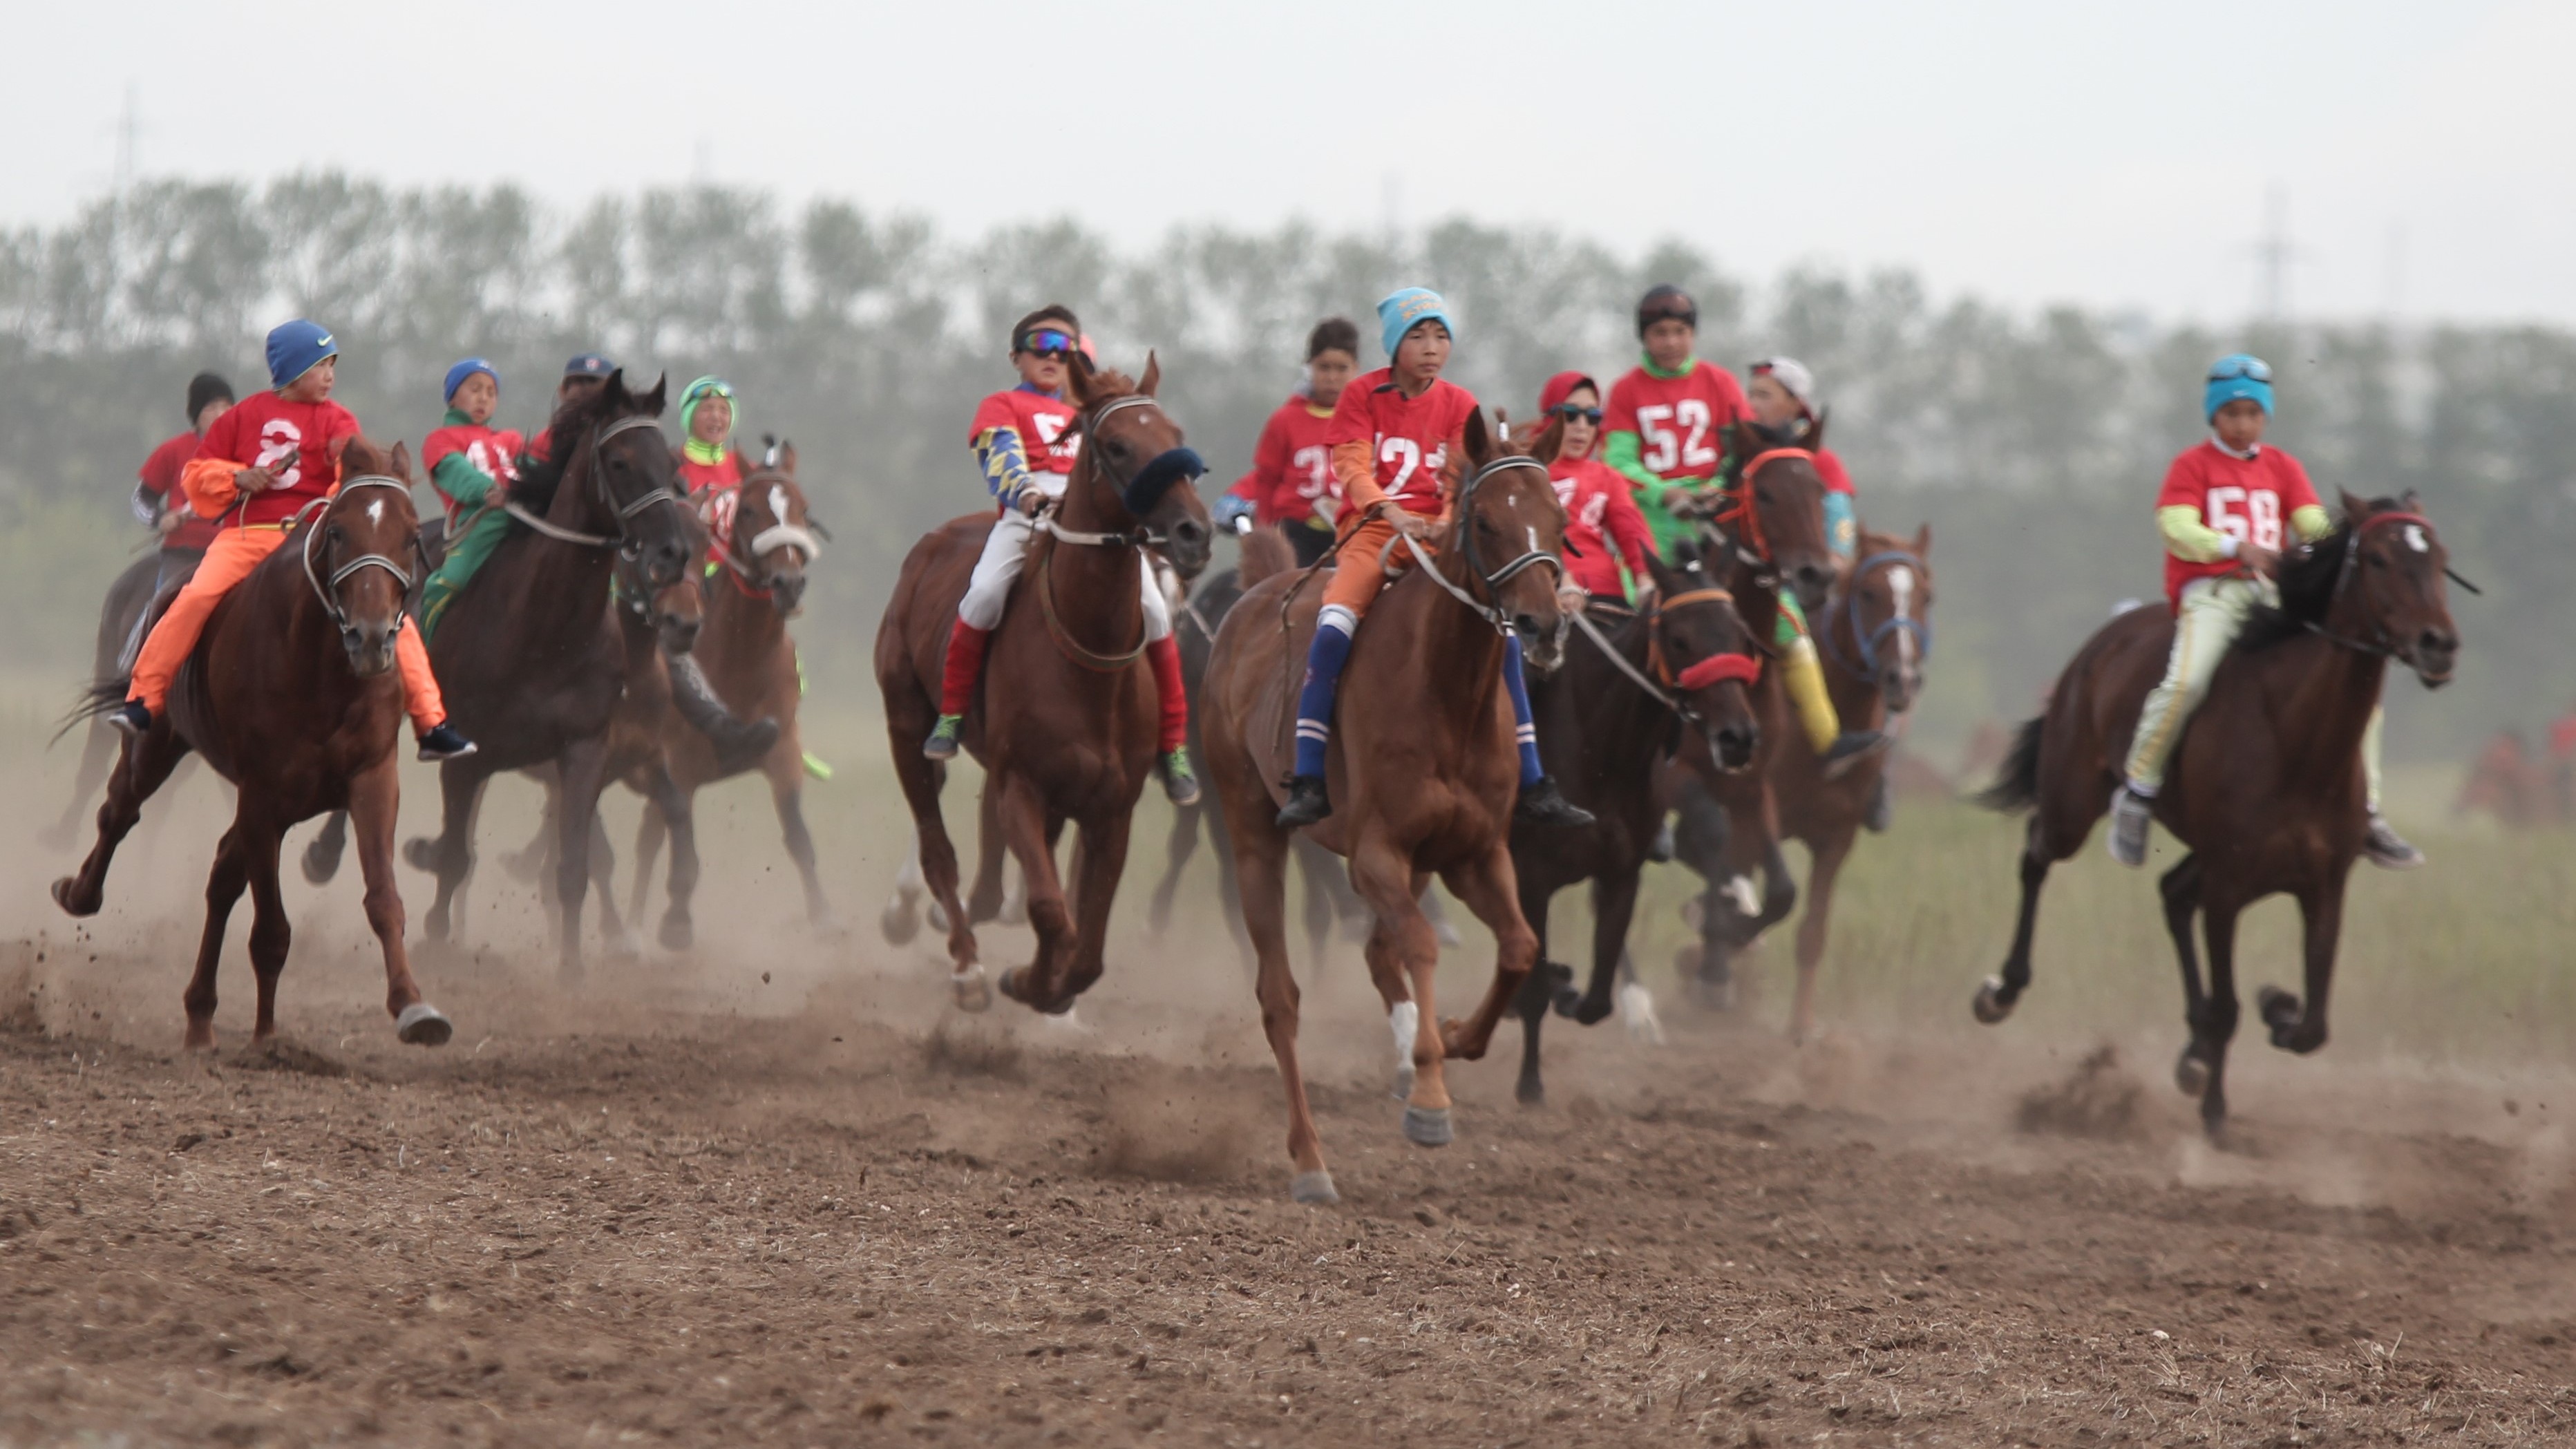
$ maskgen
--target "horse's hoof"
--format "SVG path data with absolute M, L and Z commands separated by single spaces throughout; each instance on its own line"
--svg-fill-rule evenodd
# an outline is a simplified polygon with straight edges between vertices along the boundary
M 898 895 L 887 903 L 880 915 L 880 929 L 883 939 L 890 945 L 901 946 L 909 944 L 919 932 L 920 912 L 915 900 Z
M 430 1003 L 416 1002 L 401 1010 L 396 1023 L 398 1040 L 406 1044 L 425 1046 L 441 1046 L 449 1042 L 453 1034 L 452 1022 Z
M 405 863 L 417 870 L 434 875 L 438 873 L 436 842 L 428 837 L 413 837 L 405 842 L 402 853 Z
M 183 1046 L 185 1050 L 211 1052 L 217 1049 L 216 1034 L 210 1022 L 200 1023 L 192 1021 L 186 1029 Z
M 808 912 L 808 930 L 818 938 L 837 940 L 846 938 L 849 933 L 847 924 L 833 912 L 827 909 L 819 912 Z
M 1292 1181 L 1290 1194 L 1293 1202 L 1309 1205 L 1336 1205 L 1340 1200 L 1330 1172 L 1324 1168 L 1296 1174 Z
M 1595 1025 L 1607 1018 L 1613 1010 L 1613 1003 L 1606 998 L 1596 1001 L 1587 995 L 1578 999 L 1570 1012 L 1563 1012 L 1579 1024 L 1587 1026 Z
M 2281 1044 L 2280 1037 L 2298 1025 L 2302 1015 L 2300 998 L 2280 988 L 2266 985 L 2257 992 L 2257 1015 L 2274 1034 L 2276 1045 Z
M 1719 1013 L 1731 1013 L 1736 1007 L 1736 987 L 1732 976 L 1714 982 L 1698 975 L 1685 977 L 1689 998 L 1701 1009 Z
M 1546 1105 L 1546 1094 L 1543 1081 L 1535 1077 L 1525 1077 L 1516 1085 L 1515 1098 L 1522 1106 L 1536 1108 Z
M 1434 1148 L 1450 1144 L 1453 1139 L 1450 1108 L 1421 1108 L 1408 1105 L 1403 1116 L 1403 1133 L 1408 1140 L 1420 1146 Z
M 59 907 L 74 917 L 85 917 L 96 914 L 101 902 L 94 898 L 84 900 L 77 895 L 77 878 L 67 876 L 57 880 L 51 887 L 51 895 Z
M 1408 1061 L 1399 1066 L 1394 1078 L 1390 1095 L 1394 1100 L 1401 1101 L 1409 1100 L 1417 1075 L 1415 1067 Z
M 929 923 L 934 930 L 944 934 L 951 930 L 948 916 L 942 904 L 934 900 L 927 905 L 926 914 Z
M 992 1002 L 992 987 L 980 965 L 952 975 L 951 982 L 954 1004 L 963 1011 L 978 1013 L 988 1010 Z
M 1617 992 L 1618 1009 L 1632 1039 L 1657 1048 L 1666 1044 L 1666 1038 L 1657 1013 L 1652 993 L 1641 984 L 1631 981 L 1622 985 Z
M 2177 1060 L 2174 1071 L 2174 1081 L 2180 1092 L 2188 1098 L 2199 1099 L 2206 1089 L 2210 1078 L 2210 1070 L 2207 1063 L 2187 1046 Z
M 622 932 L 603 941 L 602 948 L 603 954 L 610 959 L 623 962 L 632 962 L 641 959 L 640 945 L 631 932 Z
M 1998 976 L 1990 976 L 1980 986 L 1973 1000 L 1972 1008 L 1977 1021 L 1989 1025 L 1999 1024 L 2012 1014 L 2016 1002 L 2003 997 L 2005 982 Z
M 676 952 L 687 951 L 693 946 L 693 921 L 687 917 L 666 917 L 657 932 L 657 938 L 663 949 Z

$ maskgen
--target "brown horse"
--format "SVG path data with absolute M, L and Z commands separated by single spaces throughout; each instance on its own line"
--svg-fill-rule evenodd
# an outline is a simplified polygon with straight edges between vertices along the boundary
M 657 796 L 639 824 L 633 910 L 640 916 L 649 875 L 667 829 L 673 852 L 667 887 L 670 901 L 658 934 L 664 947 L 683 950 L 693 938 L 691 899 L 699 872 L 690 799 L 703 785 L 756 765 L 768 782 L 788 853 L 800 872 L 809 924 L 819 930 L 832 927 L 832 913 L 821 889 L 813 844 L 800 806 L 805 760 L 795 718 L 803 687 L 796 648 L 786 624 L 800 612 L 808 565 L 822 549 L 795 476 L 796 452 L 790 443 L 745 478 L 736 493 L 720 556 L 725 571 L 712 582 L 695 654 L 712 690 L 738 719 L 773 718 L 779 723 L 778 737 L 762 757 L 731 772 L 720 764 L 714 743 L 666 704 L 659 718 L 661 755 L 668 761 L 676 802 Z
M 1123 869 L 1133 807 L 1152 769 L 1158 714 L 1154 681 L 1142 656 L 1144 621 L 1138 548 L 1158 546 L 1185 577 L 1196 576 L 1211 554 L 1211 525 L 1193 487 L 1175 485 L 1199 469 L 1178 425 L 1155 400 L 1160 366 L 1151 357 L 1139 382 L 1076 357 L 1066 386 L 1082 441 L 1060 505 L 1036 544 L 989 648 L 980 701 L 965 719 L 964 745 L 985 766 L 994 822 L 1021 869 L 1039 949 L 1030 967 L 1004 972 L 999 989 L 1038 1010 L 1060 1014 L 1100 975 L 1108 916 Z M 876 662 L 894 763 L 917 827 L 920 869 L 947 923 L 955 998 L 970 1011 L 990 1004 L 970 918 L 958 897 L 959 864 L 938 805 L 946 770 L 920 753 L 935 718 L 949 631 L 994 517 L 986 511 L 953 521 L 916 544 L 906 559 L 877 636 Z M 1077 897 L 1069 905 L 1053 853 L 1068 820 L 1080 826 Z
M 1400 1053 L 1407 1138 L 1430 1147 L 1452 1137 L 1443 1058 L 1478 1059 L 1537 957 L 1537 940 L 1522 911 L 1508 837 L 1520 780 L 1511 704 L 1500 675 L 1509 635 L 1520 635 L 1529 669 L 1543 675 L 1560 661 L 1567 621 L 1557 593 L 1566 516 L 1543 466 L 1495 436 L 1479 409 L 1464 424 L 1464 476 L 1431 565 L 1408 568 L 1379 598 L 1356 633 L 1339 692 L 1327 770 L 1335 811 L 1308 834 L 1348 860 L 1351 880 L 1377 919 L 1365 953 Z M 1256 946 L 1262 1021 L 1286 1085 L 1295 1201 L 1336 1202 L 1296 1055 L 1300 997 L 1284 947 L 1284 877 L 1290 838 L 1275 822 L 1289 762 L 1298 668 L 1310 643 L 1322 594 L 1311 573 L 1270 578 L 1248 592 L 1220 626 L 1204 689 L 1209 764 L 1233 847 L 1246 925 Z M 1432 873 L 1491 928 L 1499 944 L 1495 977 L 1468 1021 L 1437 1021 L 1432 988 L 1439 943 L 1417 900 Z
M 2265 986 L 2257 1010 L 2274 1046 L 2305 1054 L 2324 1045 L 2345 882 L 2367 832 L 2361 739 L 2381 696 L 2389 658 L 2406 663 L 2429 688 L 2449 680 L 2460 642 L 2446 603 L 2446 553 L 2413 496 L 2364 502 L 2344 493 L 2344 522 L 2314 546 L 2283 558 L 2279 609 L 2260 611 L 2219 666 L 2207 696 L 2186 725 L 2153 812 L 2191 851 L 2160 880 L 2167 922 L 2181 965 L 2191 1039 L 2176 1065 L 2177 1086 L 2200 1099 L 2204 1125 L 2214 1137 L 2225 1124 L 2225 1055 L 2239 1018 L 2234 956 L 2235 921 L 2244 908 L 2275 892 L 2297 898 L 2304 923 L 2304 997 Z M 2024 724 L 2006 766 L 1980 800 L 1999 811 L 2033 811 L 2020 862 L 2022 896 L 2010 955 L 1974 998 L 1979 1021 L 2003 1021 L 2031 980 L 2030 954 L 2039 893 L 2052 863 L 2071 857 L 2109 806 L 2144 699 L 2164 673 L 2174 631 L 2167 609 L 2135 608 L 2096 631 L 2059 677 L 2045 714 Z M 2205 990 L 2190 929 L 2203 912 L 2210 971 Z
M 691 560 L 670 448 L 658 427 L 665 387 L 633 395 L 616 372 L 596 394 L 565 403 L 549 424 L 557 457 L 527 465 L 512 491 L 513 528 L 443 620 L 430 649 L 453 719 L 481 745 L 480 753 L 442 765 L 443 829 L 439 838 L 407 841 L 406 860 L 437 875 L 438 891 L 425 923 L 431 940 L 449 937 L 453 902 L 471 870 L 473 821 L 483 788 L 494 773 L 552 763 L 558 779 L 556 890 L 560 974 L 571 981 L 582 974 L 581 917 L 590 881 L 589 847 L 607 762 L 609 728 L 626 683 L 627 652 L 607 602 L 613 563 L 620 552 L 637 555 L 647 581 L 657 589 L 678 579 Z
M 202 550 L 155 549 L 133 560 L 112 582 L 103 602 L 94 645 L 92 683 L 99 688 L 128 674 L 146 631 L 146 618 L 162 592 L 184 585 L 202 559 Z M 40 841 L 48 847 L 67 847 L 76 841 L 78 827 L 90 799 L 104 784 L 119 755 L 122 736 L 102 718 L 93 716 L 88 722 L 71 797 L 59 819 L 40 833 Z
M 393 835 L 399 795 L 396 760 L 404 697 L 393 654 L 409 593 L 425 573 L 410 490 L 410 456 L 400 443 L 387 454 L 354 437 L 339 460 L 344 481 L 328 501 L 314 505 L 279 547 L 217 605 L 151 730 L 124 750 L 98 817 L 99 838 L 77 875 L 54 883 L 53 897 L 69 914 L 85 918 L 100 909 L 111 858 L 147 800 L 191 749 L 237 788 L 236 815 L 215 856 L 195 971 L 184 996 L 189 1048 L 214 1047 L 215 975 L 231 910 L 247 885 L 256 913 L 248 944 L 258 987 L 254 1042 L 275 1035 L 275 990 L 288 954 L 292 933 L 279 887 L 279 845 L 287 828 L 322 812 L 345 809 L 355 817 L 368 919 L 384 953 L 388 1009 L 404 1042 L 438 1046 L 450 1038 L 450 1022 L 424 999 L 410 971 L 404 942 L 405 912 L 393 875 Z M 92 692 L 99 708 L 111 708 L 126 695 L 120 678 Z
M 1882 729 L 1909 709 L 1921 690 L 1923 661 L 1929 653 L 1934 581 L 1927 560 L 1931 533 L 1927 524 L 1911 541 L 1862 528 L 1854 563 L 1814 626 L 1829 692 L 1845 728 Z M 1827 939 L 1834 886 L 1892 758 L 1885 752 L 1866 758 L 1838 778 L 1829 778 L 1811 749 L 1790 748 L 1777 754 L 1770 779 L 1783 835 L 1806 843 L 1812 859 L 1797 939 L 1798 978 L 1789 1029 L 1792 1041 L 1804 1041 L 1812 1030 L 1814 984 Z

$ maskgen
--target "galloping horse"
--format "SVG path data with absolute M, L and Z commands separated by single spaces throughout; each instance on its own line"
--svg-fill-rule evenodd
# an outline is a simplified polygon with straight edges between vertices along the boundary
M 405 845 L 410 864 L 436 873 L 439 887 L 426 924 L 432 940 L 449 937 L 452 903 L 472 866 L 471 839 L 479 796 L 492 774 L 552 762 L 558 778 L 556 890 L 560 974 L 570 981 L 582 974 L 581 918 L 590 878 L 589 847 L 608 756 L 607 734 L 626 679 L 626 650 L 607 603 L 613 562 L 620 552 L 637 555 L 648 583 L 657 588 L 677 580 L 693 556 L 681 521 L 671 451 L 656 422 L 665 405 L 663 383 L 642 396 L 628 392 L 620 371 L 594 396 L 565 404 L 549 424 L 557 456 L 525 469 L 506 506 L 517 523 L 445 616 L 430 649 L 453 719 L 481 745 L 480 753 L 442 765 L 443 831 L 435 840 L 416 838 Z
M 2367 833 L 2361 742 L 2394 657 L 2432 688 L 2449 681 L 2460 642 L 2446 603 L 2446 552 L 2413 495 L 2364 501 L 2342 494 L 2343 523 L 2307 549 L 2283 558 L 2279 608 L 2260 611 L 2219 666 L 2207 696 L 2186 725 L 2153 811 L 2190 852 L 2160 879 L 2168 928 L 2180 960 L 2191 1039 L 2175 1065 L 2177 1087 L 2200 1100 L 2204 1127 L 2215 1137 L 2225 1125 L 2225 1056 L 2241 1012 L 2235 984 L 2234 934 L 2237 915 L 2264 896 L 2287 892 L 2299 901 L 2304 927 L 2304 997 L 2264 986 L 2257 1010 L 2274 1046 L 2304 1054 L 2324 1045 L 2346 878 Z M 2105 624 L 2076 654 L 2057 681 L 2045 713 L 2022 726 L 2009 760 L 1980 801 L 2003 812 L 2033 811 L 2020 861 L 2021 901 L 2010 955 L 1973 1001 L 1980 1022 L 2004 1021 L 2031 980 L 2030 954 L 2039 893 L 2052 863 L 2072 856 L 2107 809 L 2145 697 L 2163 676 L 2174 633 L 2169 610 L 2138 607 Z M 2205 990 L 2190 928 L 2204 912 L 2210 976 Z
M 1779 843 L 1781 831 L 1770 774 L 1779 755 L 1807 748 L 1775 669 L 1765 669 L 1752 694 L 1760 741 L 1747 769 L 1723 774 L 1709 769 L 1702 741 L 1687 736 L 1666 780 L 1680 810 L 1675 855 L 1708 883 L 1698 905 L 1702 940 L 1697 961 L 1685 969 L 1685 982 L 1702 1004 L 1726 1011 L 1735 1000 L 1730 954 L 1790 913 L 1797 891 Z M 1822 446 L 1824 420 L 1819 419 L 1801 447 L 1776 447 L 1753 425 L 1738 423 L 1730 429 L 1726 486 L 1703 500 L 1703 537 L 1733 560 L 1726 576 L 1740 613 L 1758 641 L 1775 637 L 1782 588 L 1791 590 L 1811 621 L 1822 616 L 1834 572 L 1823 515 L 1824 485 L 1814 466 L 1814 449 Z M 1756 902 L 1750 879 L 1758 868 L 1765 882 Z
M 820 885 L 812 839 L 802 813 L 803 753 L 795 716 L 803 687 L 795 645 L 785 626 L 800 611 L 807 566 L 822 549 L 795 473 L 796 455 L 791 443 L 747 477 L 738 489 L 720 555 L 724 570 L 705 606 L 705 625 L 694 650 L 711 688 L 739 719 L 775 718 L 779 737 L 756 763 L 768 782 L 788 852 L 801 874 L 809 924 L 825 929 L 833 919 Z M 649 874 L 667 828 L 673 853 L 668 883 L 669 904 L 658 934 L 665 947 L 684 948 L 694 935 L 689 906 L 699 871 L 690 801 L 697 789 L 726 775 L 712 742 L 667 705 L 667 689 L 659 720 L 662 752 L 668 763 L 677 803 L 658 794 L 640 822 L 633 910 L 640 915 Z
M 991 812 L 1020 867 L 1039 947 L 1033 963 L 1001 974 L 1002 993 L 1044 1012 L 1061 1013 L 1100 975 L 1108 916 L 1124 865 L 1132 810 L 1152 769 L 1158 716 L 1154 681 L 1143 660 L 1142 547 L 1159 547 L 1186 578 L 1203 569 L 1211 553 L 1211 524 L 1187 478 L 1199 468 L 1178 427 L 1155 399 L 1160 367 L 1151 356 L 1139 382 L 1075 357 L 1066 386 L 1082 441 L 1061 502 L 1043 529 L 990 647 L 980 701 L 965 719 L 964 745 L 985 766 Z M 895 767 L 916 823 L 921 870 L 946 923 L 958 1005 L 979 1011 L 990 1003 L 969 915 L 958 898 L 959 864 L 938 805 L 946 770 L 920 754 L 934 718 L 950 628 L 993 519 L 986 511 L 952 521 L 919 542 L 907 556 L 879 631 L 875 659 Z M 1080 825 L 1077 895 L 1069 906 L 1053 854 L 1067 821 Z
M 237 787 L 236 815 L 215 856 L 196 968 L 184 996 L 189 1048 L 214 1047 L 215 973 L 231 911 L 247 884 L 256 909 L 249 947 L 258 988 L 254 1042 L 275 1035 L 275 994 L 292 938 L 278 876 L 280 841 L 287 828 L 324 811 L 347 809 L 356 821 L 368 919 L 384 954 L 389 1010 L 403 1042 L 439 1046 L 451 1037 L 450 1022 L 424 999 L 411 973 L 404 944 L 405 912 L 393 875 L 393 836 L 399 791 L 395 760 L 404 700 L 393 652 L 408 596 L 426 572 L 410 490 L 408 449 L 398 443 L 388 455 L 354 437 L 339 460 L 344 480 L 333 497 L 306 510 L 289 539 L 218 603 L 152 729 L 125 749 L 98 815 L 98 840 L 77 875 L 54 882 L 54 900 L 76 918 L 98 911 L 115 848 L 135 823 L 142 805 L 191 749 Z M 127 681 L 118 678 L 92 690 L 93 709 L 111 709 L 126 696 Z
M 1508 838 L 1519 778 L 1511 705 L 1501 675 L 1507 636 L 1519 634 L 1530 669 L 1543 674 L 1561 659 L 1566 621 L 1557 593 L 1566 516 L 1543 466 L 1495 437 L 1478 409 L 1464 422 L 1465 475 L 1433 558 L 1399 537 L 1396 559 L 1413 558 L 1358 628 L 1341 685 L 1327 773 L 1336 811 L 1308 833 L 1350 862 L 1350 879 L 1376 915 L 1365 953 L 1408 1077 L 1404 1133 L 1420 1146 L 1440 1146 L 1452 1138 L 1443 1057 L 1476 1060 L 1537 956 L 1537 940 L 1522 912 Z M 1282 929 L 1288 837 L 1275 823 L 1290 754 L 1297 669 L 1309 646 L 1321 595 L 1309 573 L 1269 578 L 1249 591 L 1220 626 L 1204 689 L 1208 759 L 1235 855 L 1245 920 L 1259 955 L 1258 993 L 1264 1026 L 1287 1089 L 1294 1200 L 1336 1202 L 1296 1055 L 1300 993 L 1290 971 Z M 1473 1017 L 1437 1022 L 1432 990 L 1439 944 L 1416 899 L 1434 872 L 1496 935 L 1496 975 Z
M 134 650 L 139 648 L 146 614 L 154 605 L 163 566 L 175 562 L 167 588 L 183 586 L 203 553 L 183 550 L 174 561 L 171 551 L 155 550 L 140 555 L 114 579 L 104 599 L 94 646 L 92 684 L 100 687 L 129 673 Z M 42 843 L 56 848 L 74 842 L 81 817 L 92 795 L 104 784 L 118 757 L 121 737 L 102 717 L 90 717 L 71 797 L 61 817 L 41 833 Z
M 1832 598 L 1816 632 L 1829 693 L 1845 728 L 1883 729 L 1890 717 L 1904 714 L 1921 690 L 1923 659 L 1929 654 L 1933 578 L 1927 562 L 1931 534 L 1927 525 L 1910 541 L 1862 529 L 1854 567 Z M 1779 752 L 1770 775 L 1782 834 L 1807 844 L 1812 861 L 1797 939 L 1798 977 L 1789 1029 L 1792 1041 L 1803 1041 L 1812 1030 L 1814 983 L 1827 938 L 1834 885 L 1891 757 L 1884 753 L 1865 759 L 1839 778 L 1828 778 L 1814 751 L 1794 748 Z
M 1527 1105 L 1545 1100 L 1539 1065 L 1541 1027 L 1550 1008 L 1589 1026 L 1607 1017 L 1645 863 L 1663 811 L 1655 777 L 1658 759 L 1673 759 L 1685 732 L 1701 735 L 1705 755 L 1723 770 L 1742 769 L 1754 758 L 1760 734 L 1748 692 L 1763 670 L 1730 592 L 1710 585 L 1700 559 L 1691 555 L 1676 569 L 1648 555 L 1655 595 L 1641 611 L 1593 603 L 1604 619 L 1576 618 L 1584 638 L 1555 676 L 1531 683 L 1532 708 L 1543 762 L 1575 803 L 1593 812 L 1597 823 L 1580 831 L 1516 826 L 1511 841 L 1521 910 L 1537 935 L 1542 961 L 1518 995 L 1525 1042 L 1516 1096 Z M 1592 884 L 1594 962 L 1585 992 L 1572 990 L 1570 969 L 1545 960 L 1550 902 L 1558 890 L 1588 879 Z

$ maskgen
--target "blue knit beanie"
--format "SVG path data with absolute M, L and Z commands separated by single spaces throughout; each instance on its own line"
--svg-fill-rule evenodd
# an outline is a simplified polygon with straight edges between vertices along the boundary
M 317 323 L 298 318 L 279 325 L 267 335 L 266 358 L 274 387 L 284 388 L 327 358 L 336 356 L 337 348 L 331 333 Z
M 500 383 L 497 371 L 489 361 L 480 357 L 468 357 L 457 362 L 446 372 L 442 395 L 443 400 L 452 402 L 457 391 L 464 381 L 478 373 L 492 377 L 496 390 Z
M 1436 292 L 1420 287 L 1407 287 L 1394 292 L 1377 305 L 1385 353 L 1392 359 L 1402 339 L 1418 324 L 1427 320 L 1436 320 L 1443 324 L 1454 342 L 1458 334 L 1457 324 L 1447 311 L 1444 299 Z
M 2275 411 L 2271 367 L 2260 359 L 2249 354 L 2239 353 L 2222 358 L 2212 365 L 2207 376 L 2204 397 L 2204 418 L 2211 419 L 2229 402 L 2247 399 L 2256 401 L 2268 417 Z

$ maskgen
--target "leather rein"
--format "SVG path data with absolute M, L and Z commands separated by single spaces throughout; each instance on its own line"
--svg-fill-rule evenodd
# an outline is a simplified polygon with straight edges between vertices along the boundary
M 1072 636 L 1061 617 L 1052 585 L 1052 548 L 1041 558 L 1036 583 L 1042 615 L 1051 640 L 1068 660 L 1087 670 L 1103 674 L 1122 671 L 1142 656 L 1150 641 L 1140 619 L 1140 639 L 1133 648 L 1112 655 L 1093 651 Z M 1063 527 L 1055 521 L 1055 505 L 1050 505 L 1032 524 L 1033 529 L 1062 543 L 1091 547 L 1136 548 L 1162 547 L 1168 539 L 1141 524 L 1125 532 L 1084 532 Z M 1203 474 L 1205 470 L 1196 453 L 1184 447 L 1164 452 L 1118 486 L 1123 501 L 1134 511 L 1134 491 L 1158 474 L 1166 475 L 1163 487 Z M 1125 409 L 1159 405 L 1157 398 L 1139 393 L 1112 398 L 1080 419 L 1076 436 L 1093 437 L 1108 418 Z M 1079 465 L 1105 478 L 1096 447 L 1081 450 Z
M 1575 625 L 1620 673 L 1659 705 L 1695 727 L 1705 728 L 1705 718 L 1688 702 L 1687 694 L 1731 678 L 1750 686 L 1760 678 L 1760 659 L 1749 653 L 1716 653 L 1674 672 L 1662 647 L 1660 628 L 1664 616 L 1680 608 L 1704 604 L 1733 608 L 1734 594 L 1720 587 L 1693 589 L 1659 601 L 1645 617 L 1648 628 L 1648 669 L 1638 670 L 1588 616 L 1588 610 L 1574 613 Z
M 587 548 L 618 548 L 630 557 L 640 548 L 627 531 L 626 522 L 657 502 L 677 507 L 680 500 L 667 488 L 655 488 L 621 506 L 609 490 L 601 456 L 607 443 L 623 433 L 648 428 L 659 434 L 658 418 L 636 413 L 595 428 L 587 440 L 593 480 L 601 502 L 616 516 L 618 532 L 613 535 L 596 535 L 569 529 L 537 516 L 516 501 L 505 499 L 501 506 L 506 514 L 547 538 Z

